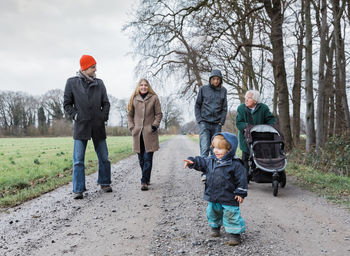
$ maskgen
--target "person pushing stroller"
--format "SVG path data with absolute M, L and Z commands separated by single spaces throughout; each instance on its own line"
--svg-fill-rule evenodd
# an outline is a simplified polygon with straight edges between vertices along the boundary
M 249 124 L 253 125 L 264 124 L 272 124 L 276 123 L 276 119 L 269 109 L 268 106 L 261 102 L 260 101 L 260 93 L 255 90 L 248 90 L 245 95 L 245 102 L 239 105 L 237 109 L 236 126 L 239 131 L 238 133 L 239 139 L 239 145 L 242 152 L 242 158 L 244 165 L 246 169 L 246 173 L 247 177 L 251 175 L 249 172 L 249 159 L 250 155 L 248 147 L 244 136 L 244 132 L 246 128 Z
M 193 157 L 189 157 L 185 161 L 184 168 L 188 167 L 203 172 L 207 176 L 204 194 L 204 200 L 209 201 L 206 212 L 208 223 L 211 228 L 211 236 L 216 237 L 220 236 L 220 229 L 223 224 L 226 232 L 230 234 L 231 238 L 227 245 L 237 245 L 241 243 L 241 238 L 240 234 L 245 231 L 245 224 L 244 220 L 241 216 L 239 206 L 247 195 L 247 179 L 245 173 L 245 169 L 240 159 L 236 158 L 235 154 L 237 149 L 238 141 L 237 137 L 233 134 L 226 132 L 214 134 L 211 145 L 213 153 L 208 157 L 203 157 L 199 156 Z

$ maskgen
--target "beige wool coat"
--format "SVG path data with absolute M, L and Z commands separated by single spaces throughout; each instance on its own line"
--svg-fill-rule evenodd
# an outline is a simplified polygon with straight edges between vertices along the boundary
M 133 100 L 133 109 L 128 114 L 128 129 L 132 132 L 133 142 L 133 151 L 140 154 L 140 137 L 142 132 L 146 152 L 154 152 L 159 149 L 159 145 L 158 130 L 152 133 L 152 125 L 159 128 L 160 123 L 162 118 L 162 114 L 160 102 L 158 96 L 149 93 L 144 99 L 139 95 L 135 96 Z

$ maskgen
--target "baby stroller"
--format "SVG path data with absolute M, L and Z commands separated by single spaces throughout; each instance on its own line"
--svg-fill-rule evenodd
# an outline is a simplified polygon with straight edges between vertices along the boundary
M 247 174 L 248 184 L 250 180 L 260 183 L 272 183 L 273 191 L 273 195 L 277 197 L 279 184 L 280 184 L 282 188 L 286 186 L 286 177 L 285 168 L 287 164 L 286 156 L 284 150 L 284 138 L 277 125 L 268 125 L 264 124 L 262 125 L 248 125 L 245 130 L 244 136 L 248 146 L 249 152 L 249 161 L 248 159 L 249 169 Z

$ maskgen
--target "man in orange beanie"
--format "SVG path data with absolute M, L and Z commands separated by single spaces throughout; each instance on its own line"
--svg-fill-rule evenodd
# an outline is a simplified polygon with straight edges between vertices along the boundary
M 86 191 L 85 182 L 85 167 L 84 162 L 87 143 L 92 137 L 94 146 L 98 159 L 98 179 L 97 183 L 101 186 L 102 191 L 107 192 L 112 192 L 111 183 L 111 167 L 108 158 L 108 150 L 106 142 L 106 137 L 105 122 L 107 122 L 109 115 L 110 105 L 105 86 L 102 80 L 97 78 L 95 74 L 96 70 L 96 61 L 91 55 L 83 55 L 80 60 L 80 69 L 76 76 L 69 78 L 67 81 L 64 93 L 64 109 L 74 121 L 74 131 L 73 176 L 72 174 L 74 199 L 83 199 L 83 192 Z
M 92 56 L 88 55 L 83 55 L 80 60 L 80 62 L 81 70 L 84 71 L 88 69 L 90 67 L 94 65 L 96 65 L 96 61 L 95 60 Z

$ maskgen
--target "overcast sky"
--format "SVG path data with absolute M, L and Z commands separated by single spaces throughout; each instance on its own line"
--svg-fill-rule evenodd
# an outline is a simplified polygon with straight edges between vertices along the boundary
M 135 63 L 127 53 L 131 51 L 131 43 L 127 36 L 120 30 L 130 16 L 131 10 L 137 8 L 138 0 L 6 0 L 0 0 L 0 69 L 1 75 L 0 90 L 21 91 L 34 95 L 41 95 L 51 89 L 64 89 L 67 78 L 75 75 L 79 68 L 79 59 L 84 54 L 93 55 L 97 62 L 97 77 L 103 79 L 108 93 L 118 98 L 128 98 L 131 94 L 139 77 L 133 75 Z

